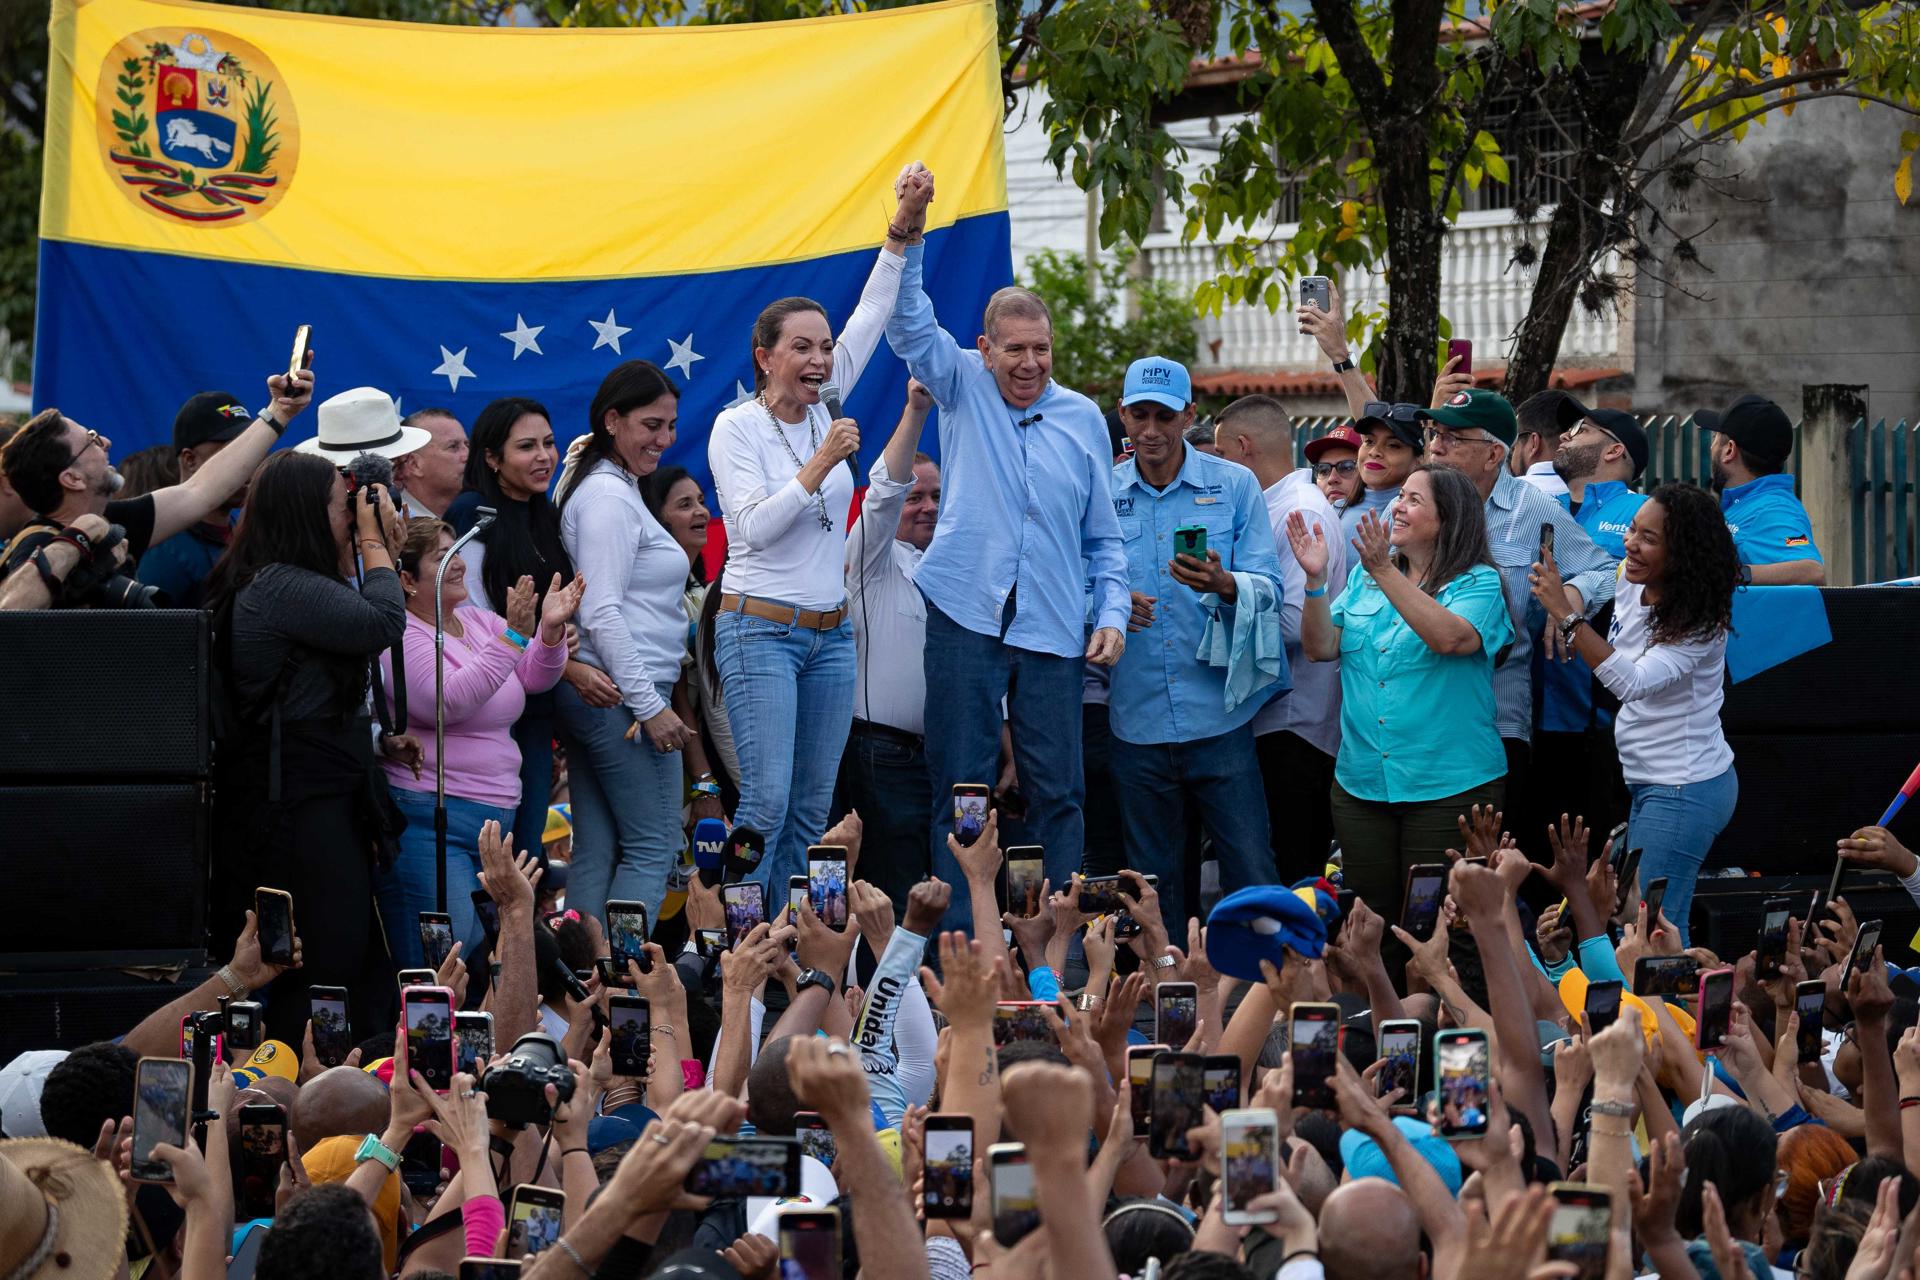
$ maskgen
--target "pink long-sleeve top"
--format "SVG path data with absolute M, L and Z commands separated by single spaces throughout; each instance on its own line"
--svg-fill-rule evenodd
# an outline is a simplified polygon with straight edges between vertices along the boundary
M 446 790 L 450 796 L 505 808 L 517 807 L 520 797 L 520 752 L 509 731 L 525 708 L 526 694 L 549 691 L 561 678 L 567 658 L 565 644 L 545 645 L 536 630 L 524 654 L 502 637 L 507 624 L 500 616 L 476 605 L 461 605 L 453 611 L 462 629 L 462 635 L 447 634 L 445 652 Z M 424 754 L 420 778 L 399 762 L 384 761 L 391 785 L 412 791 L 434 790 L 434 632 L 431 624 L 408 612 L 403 644 L 408 695 L 408 728 L 421 742 Z M 382 654 L 383 673 L 391 689 L 391 658 Z

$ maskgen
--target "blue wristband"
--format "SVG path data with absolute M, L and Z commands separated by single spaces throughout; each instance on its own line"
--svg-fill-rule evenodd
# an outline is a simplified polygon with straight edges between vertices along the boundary
M 505 627 L 502 633 L 504 639 L 517 648 L 524 652 L 530 643 L 528 638 L 510 627 Z
M 1308 589 L 1304 591 L 1304 597 L 1309 599 L 1322 597 L 1326 595 L 1328 588 L 1326 584 L 1316 589 Z

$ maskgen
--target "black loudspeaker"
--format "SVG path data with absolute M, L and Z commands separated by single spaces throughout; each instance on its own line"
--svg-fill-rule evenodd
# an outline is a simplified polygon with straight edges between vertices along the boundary
M 1920 665 L 1909 660 L 1913 637 L 1920 634 L 1920 588 L 1848 588 L 1822 590 L 1833 639 L 1827 644 L 1729 687 L 1723 714 L 1723 728 L 1730 735 L 1781 733 L 1851 737 L 1863 733 L 1916 733 L 1916 707 L 1920 707 Z M 1919 756 L 1909 755 L 1902 761 L 1883 762 L 1893 776 L 1886 799 L 1899 789 Z M 1884 808 L 1885 798 L 1863 821 L 1870 822 Z M 1859 763 L 1870 764 L 1874 758 L 1851 752 Z
M 10 1061 L 19 1053 L 35 1049 L 70 1049 L 89 1043 L 123 1036 L 154 1011 L 198 987 L 212 976 L 213 968 L 188 968 L 172 980 L 149 980 L 119 972 L 38 974 L 0 974 L 0 1008 L 7 1010 L 0 1022 L 0 1062 Z
M 1831 866 L 1821 875 L 1738 877 L 1703 877 L 1697 882 L 1692 905 L 1690 935 L 1694 944 L 1704 946 L 1730 964 L 1755 949 L 1766 900 L 1775 897 L 1793 898 L 1801 904 L 1795 914 L 1804 915 L 1812 893 L 1826 889 Z M 1880 920 L 1884 925 L 1881 944 L 1887 963 L 1910 968 L 1918 959 L 1911 942 L 1920 923 L 1920 908 L 1892 877 L 1882 872 L 1854 872 L 1844 884 L 1840 895 L 1854 912 L 1857 921 Z
M 197 610 L 127 610 L 0 611 L 0 653 L 7 655 L 6 712 L 0 720 L 0 776 L 10 780 L 190 779 L 204 777 L 209 767 L 208 616 Z

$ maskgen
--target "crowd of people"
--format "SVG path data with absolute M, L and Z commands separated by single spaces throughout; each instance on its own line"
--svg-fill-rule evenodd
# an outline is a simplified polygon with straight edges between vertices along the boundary
M 1142 352 L 1111 411 L 1054 381 L 1047 302 L 1021 287 L 995 293 L 971 343 L 942 327 L 922 283 L 932 174 L 909 166 L 860 302 L 842 325 L 804 297 L 770 303 L 752 330 L 756 395 L 719 415 L 707 444 L 728 557 L 709 581 L 706 495 L 671 463 L 680 391 L 662 368 L 629 360 L 607 374 L 570 449 L 539 401 L 496 399 L 472 423 L 360 386 L 321 401 L 314 436 L 277 451 L 315 393 L 311 367 L 271 376 L 260 414 L 223 392 L 189 397 L 151 488 L 129 497 L 107 438 L 49 409 L 10 431 L 0 463 L 0 607 L 30 609 L 169 604 L 208 612 L 216 736 L 211 927 L 232 961 L 115 1041 L 25 1054 L 0 1074 L 0 1277 L 327 1277 L 535 1275 L 1221 1277 L 1724 1277 L 1897 1280 L 1920 1271 L 1920 977 L 1891 968 L 1843 896 L 1796 900 L 1745 956 L 1689 946 L 1693 883 L 1739 796 L 1720 711 L 1734 594 L 1823 576 L 1790 476 L 1791 424 L 1758 396 L 1706 415 L 1716 493 L 1675 483 L 1640 492 L 1649 443 L 1633 416 L 1548 391 L 1516 407 L 1448 365 L 1434 387 L 1387 400 L 1353 367 L 1338 293 L 1298 311 L 1345 388 L 1352 421 L 1303 444 L 1280 400 L 1246 395 L 1199 426 L 1189 370 Z M 912 373 L 907 402 L 864 478 L 859 424 L 836 413 L 884 339 Z M 1876 826 L 1840 837 L 1836 856 L 1920 889 L 1920 859 Z M 163 1062 L 186 1059 L 195 1102 L 170 1110 Z M 920 449 L 936 406 L 939 462 Z

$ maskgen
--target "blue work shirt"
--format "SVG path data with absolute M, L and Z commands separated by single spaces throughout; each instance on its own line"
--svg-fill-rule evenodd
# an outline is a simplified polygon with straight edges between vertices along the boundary
M 1722 510 L 1741 564 L 1760 565 L 1802 560 L 1824 561 L 1813 541 L 1809 515 L 1795 494 L 1793 474 L 1783 472 L 1760 477 L 1745 484 L 1723 490 L 1719 497 Z
M 215 565 L 226 552 L 231 537 L 222 538 L 201 522 L 149 547 L 139 560 L 136 577 L 143 584 L 162 590 L 173 608 L 199 608 L 204 601 L 206 583 Z
M 1616 563 L 1601 550 L 1561 504 L 1536 487 L 1502 469 L 1484 508 L 1492 558 L 1498 567 L 1515 632 L 1512 651 L 1494 675 L 1498 736 L 1530 742 L 1533 725 L 1532 669 L 1533 635 L 1528 623 L 1531 590 L 1528 577 L 1539 552 L 1541 526 L 1550 522 L 1555 528 L 1555 559 L 1565 584 L 1578 590 L 1588 617 L 1613 596 Z
M 1372 511 L 1383 524 L 1391 522 L 1390 508 L 1400 495 L 1401 487 L 1396 486 L 1390 489 L 1378 490 L 1363 488 L 1356 501 L 1340 509 L 1339 514 L 1341 527 L 1349 542 L 1356 537 L 1361 518 L 1368 511 Z
M 1543 667 L 1540 729 L 1551 732 L 1582 732 L 1593 723 L 1592 669 L 1576 654 L 1565 662 L 1543 657 Z M 1586 484 L 1581 507 L 1573 516 L 1601 550 L 1616 561 L 1624 559 L 1624 539 L 1635 513 L 1648 498 L 1620 481 L 1605 481 Z
M 1481 636 L 1481 650 L 1467 655 L 1442 655 L 1431 648 L 1405 621 L 1363 565 L 1356 565 L 1331 609 L 1332 622 L 1341 629 L 1342 736 L 1335 777 L 1344 790 L 1362 800 L 1393 803 L 1433 800 L 1455 795 L 1505 775 L 1508 763 L 1495 723 L 1494 663 L 1497 653 L 1514 640 L 1514 625 L 1496 570 L 1476 564 L 1440 589 L 1434 597 L 1442 606 L 1469 622 Z
M 890 346 L 941 405 L 939 425 L 943 499 L 934 537 L 916 572 L 915 582 L 927 599 L 960 626 L 979 634 L 999 636 L 1008 595 L 1015 594 L 1015 614 L 1003 640 L 1020 649 L 1077 658 L 1085 653 L 1086 583 L 1092 581 L 1095 627 L 1123 630 L 1131 610 L 1119 531 L 1109 499 L 1111 456 L 1104 414 L 1086 397 L 1050 381 L 1038 401 L 1023 410 L 1008 405 L 977 350 L 962 347 L 938 324 L 922 283 L 922 244 L 908 247 L 897 304 L 886 329 Z
M 1112 734 L 1124 741 L 1139 744 L 1182 743 L 1218 736 L 1247 724 L 1266 703 L 1290 686 L 1285 674 L 1241 702 L 1231 713 L 1223 711 L 1227 668 L 1209 665 L 1196 657 L 1202 635 L 1216 611 L 1227 613 L 1239 605 L 1203 605 L 1203 594 L 1174 579 L 1169 566 L 1175 555 L 1174 530 L 1185 525 L 1205 526 L 1208 549 L 1217 553 L 1225 570 L 1268 578 L 1279 601 L 1281 587 L 1276 543 L 1257 478 L 1246 467 L 1183 445 L 1184 457 L 1178 474 L 1164 490 L 1156 490 L 1138 474 L 1137 459 L 1131 457 L 1111 468 L 1112 505 L 1123 539 L 1129 589 L 1156 598 L 1154 624 L 1132 635 L 1113 675 L 1108 697 Z

